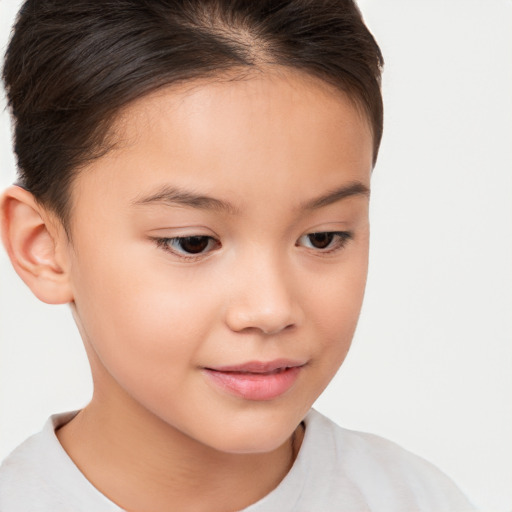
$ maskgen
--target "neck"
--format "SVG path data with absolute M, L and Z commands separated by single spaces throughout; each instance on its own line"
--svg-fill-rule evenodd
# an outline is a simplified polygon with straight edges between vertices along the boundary
M 302 440 L 303 429 L 299 426 L 290 439 L 269 453 L 235 454 L 220 452 L 189 437 L 161 420 L 126 396 L 113 400 L 95 395 L 91 403 L 70 422 L 58 431 L 57 435 L 63 447 L 81 471 L 92 484 L 112 501 L 125 510 L 139 510 L 166 511 L 171 508 L 177 510 L 211 511 L 211 504 L 216 502 L 218 510 L 240 510 L 259 500 L 275 488 L 289 471 L 295 459 Z

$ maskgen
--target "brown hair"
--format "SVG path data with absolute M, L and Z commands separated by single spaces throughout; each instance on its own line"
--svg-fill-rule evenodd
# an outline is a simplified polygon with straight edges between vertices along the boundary
M 199 78 L 214 78 L 233 70 L 245 70 L 267 63 L 296 68 L 321 79 L 346 92 L 366 113 L 373 132 L 375 162 L 382 134 L 383 112 L 380 84 L 380 77 L 383 60 L 379 47 L 365 25 L 353 0 L 27 0 L 20 10 L 5 57 L 3 77 L 14 122 L 14 148 L 17 158 L 20 185 L 28 189 L 40 203 L 54 211 L 66 227 L 69 220 L 69 191 L 73 176 L 85 163 L 108 152 L 107 134 L 112 121 L 121 108 L 131 101 L 163 86 Z

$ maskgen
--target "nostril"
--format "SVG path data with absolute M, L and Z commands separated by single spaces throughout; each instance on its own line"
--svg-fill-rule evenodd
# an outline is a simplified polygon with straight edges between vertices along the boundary
M 226 322 L 230 329 L 235 332 L 252 333 L 262 333 L 269 336 L 278 334 L 284 331 L 290 331 L 296 327 L 296 323 L 290 320 L 290 315 L 283 316 L 277 315 L 262 314 L 257 312 L 252 313 L 232 310 L 227 314 Z
M 266 329 L 262 328 L 260 329 L 264 334 L 269 335 L 274 335 L 284 331 L 293 329 L 295 326 L 295 324 L 291 323 L 290 324 L 270 330 L 271 329 Z

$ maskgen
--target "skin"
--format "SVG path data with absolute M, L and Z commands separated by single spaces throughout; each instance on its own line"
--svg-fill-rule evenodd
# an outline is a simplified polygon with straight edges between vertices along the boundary
M 39 298 L 50 303 L 70 302 L 90 361 L 94 383 L 94 397 L 78 416 L 57 432 L 61 444 L 88 479 L 109 498 L 127 510 L 149 510 L 218 511 L 239 510 L 258 500 L 276 487 L 289 470 L 302 440 L 302 419 L 343 362 L 349 348 L 362 303 L 367 271 L 369 227 L 367 193 L 331 198 L 313 208 L 312 203 L 356 182 L 369 189 L 372 164 L 372 136 L 367 120 L 347 97 L 320 81 L 290 70 L 260 73 L 238 81 L 219 81 L 164 89 L 134 102 L 123 111 L 115 126 L 117 148 L 82 170 L 74 182 L 72 197 L 71 243 L 57 220 L 25 191 L 12 186 L 2 199 L 3 240 L 16 270 Z M 291 389 L 271 400 L 251 400 L 225 392 L 204 375 L 203 368 L 288 358 L 304 363 Z M 163 200 L 147 200 L 163 191 L 173 187 L 230 204 L 228 208 L 206 201 L 185 204 Z M 190 236 L 212 237 L 205 251 L 190 258 L 175 241 L 166 245 L 158 239 Z M 337 235 L 325 250 L 312 245 L 308 233 L 348 232 L 346 241 Z

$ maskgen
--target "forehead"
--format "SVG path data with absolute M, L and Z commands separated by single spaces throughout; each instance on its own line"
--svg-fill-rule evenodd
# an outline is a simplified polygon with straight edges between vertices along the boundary
M 285 182 L 305 199 L 315 177 L 325 189 L 339 186 L 342 180 L 368 182 L 371 170 L 373 145 L 370 124 L 360 109 L 345 94 L 321 81 L 296 71 L 281 71 L 271 73 L 252 73 L 241 78 L 201 81 L 161 89 L 130 104 L 117 118 L 112 132 L 115 142 L 114 150 L 91 164 L 77 181 L 80 188 L 84 177 L 96 177 L 90 183 L 102 185 L 102 193 L 113 192 L 119 197 L 150 189 L 156 185 L 164 185 L 170 181 L 189 190 L 199 187 L 201 192 L 221 192 L 236 198 L 247 197 L 259 193 L 269 199 Z
M 253 143 L 261 142 L 263 132 L 277 144 L 283 143 L 293 124 L 296 133 L 321 135 L 327 131 L 329 135 L 348 125 L 355 136 L 366 138 L 371 135 L 371 125 L 362 107 L 344 92 L 321 80 L 298 70 L 276 66 L 270 71 L 251 71 L 236 75 L 232 73 L 214 78 L 202 79 L 162 88 L 131 103 L 119 113 L 113 125 L 112 133 L 119 149 L 125 149 L 139 140 L 151 137 L 164 125 L 166 131 L 173 127 L 192 141 L 194 136 L 204 143 L 230 132 L 240 136 L 229 139 L 233 143 L 248 131 L 259 136 Z M 284 133 L 279 130 L 286 125 L 289 129 Z M 211 132 L 211 126 L 216 126 L 217 130 Z M 308 115 L 308 123 L 304 122 Z

